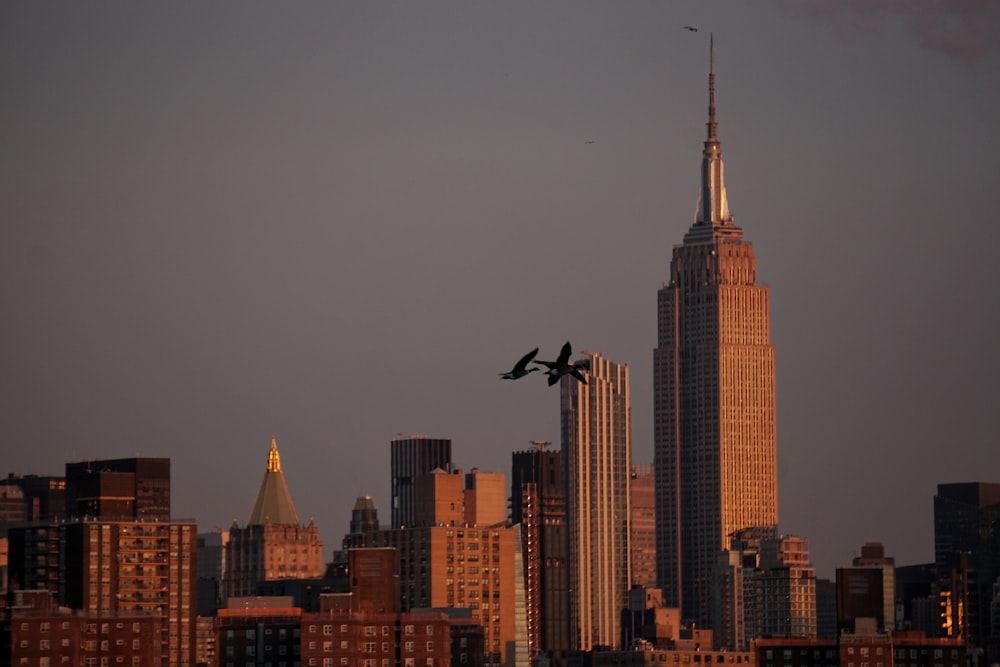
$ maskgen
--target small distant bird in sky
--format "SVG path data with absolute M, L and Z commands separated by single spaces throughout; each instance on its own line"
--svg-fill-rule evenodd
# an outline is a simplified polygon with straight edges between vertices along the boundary
M 544 361 L 540 360 L 536 362 L 547 367 L 548 382 L 549 386 L 554 385 L 564 375 L 570 375 L 583 384 L 587 384 L 586 377 L 579 371 L 582 369 L 589 370 L 589 361 L 586 366 L 582 365 L 578 366 L 569 362 L 569 358 L 572 353 L 571 343 L 567 341 L 562 348 L 559 357 L 554 361 Z
M 698 28 L 690 26 L 683 26 L 683 29 L 693 32 L 697 32 L 698 30 Z
M 586 139 L 585 144 L 591 145 L 589 144 L 593 144 L 596 142 L 593 140 L 587 140 Z
M 500 374 L 502 379 L 516 380 L 535 371 L 539 371 L 539 367 L 526 368 L 528 363 L 532 361 L 540 349 L 536 347 L 535 349 L 525 355 L 516 363 L 511 371 Z

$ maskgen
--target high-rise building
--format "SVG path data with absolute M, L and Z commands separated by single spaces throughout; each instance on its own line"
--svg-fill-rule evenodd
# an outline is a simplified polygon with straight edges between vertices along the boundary
M 391 490 L 392 505 L 391 510 L 391 527 L 396 528 L 413 525 L 414 517 L 414 496 L 413 481 L 415 477 L 427 474 L 436 469 L 441 469 L 447 472 L 452 472 L 451 439 L 429 438 L 420 434 L 393 439 L 390 444 Z
M 255 595 L 258 582 L 286 579 L 304 579 L 321 577 L 325 571 L 319 529 L 313 521 L 306 525 L 300 525 L 282 470 L 276 439 L 272 438 L 265 475 L 262 481 L 247 525 L 243 528 L 234 523 L 229 532 L 229 540 L 226 546 L 226 570 L 223 590 L 226 598 Z
M 569 654 L 568 578 L 566 497 L 559 451 L 546 451 L 549 441 L 534 441 L 532 450 L 516 451 L 512 455 L 511 522 L 521 526 L 522 557 L 524 570 L 526 623 L 529 650 L 532 655 L 544 654 L 555 666 L 565 665 Z
M 517 541 L 518 527 L 505 524 L 478 525 L 469 521 L 476 513 L 494 514 L 498 508 L 484 506 L 495 503 L 504 508 L 506 502 L 488 491 L 484 498 L 477 498 L 479 489 L 462 486 L 473 482 L 458 471 L 447 473 L 440 468 L 428 474 L 416 476 L 411 482 L 414 522 L 411 527 L 395 527 L 362 533 L 367 547 L 393 547 L 396 551 L 399 592 L 399 610 L 405 613 L 420 609 L 467 608 L 483 627 L 485 664 L 511 666 L 519 664 L 519 656 L 527 656 L 527 642 L 523 627 L 523 594 L 518 583 L 522 576 Z M 477 509 L 475 513 L 466 511 L 465 501 L 471 501 Z
M 11 581 L 24 582 L 24 588 L 46 589 L 55 594 L 60 605 L 93 617 L 117 617 L 120 624 L 133 616 L 162 618 L 159 651 L 163 664 L 178 667 L 193 664 L 195 654 L 196 578 L 196 527 L 193 521 L 164 521 L 81 519 L 58 524 L 30 524 L 11 530 Z
M 170 458 L 135 457 L 131 458 L 85 461 L 65 464 L 65 509 L 68 517 L 91 517 L 107 519 L 131 519 L 170 520 Z
M 815 571 L 809 560 L 807 539 L 796 536 L 780 536 L 762 540 L 759 566 L 745 582 L 744 604 L 748 630 L 753 638 L 784 636 L 816 638 L 816 602 Z
M 646 588 L 656 587 L 656 576 L 655 563 L 656 559 L 655 520 L 655 491 L 653 465 L 635 465 L 632 470 L 630 485 L 631 530 L 630 543 L 631 573 L 631 585 Z
M 590 363 L 586 385 L 569 376 L 562 377 L 560 390 L 561 410 L 561 455 L 568 502 L 570 598 L 570 642 L 574 649 L 589 651 L 595 646 L 616 647 L 620 640 L 621 611 L 626 608 L 630 580 L 629 537 L 630 530 L 631 414 L 628 367 L 608 360 L 598 353 L 586 353 Z
M 656 480 L 657 579 L 667 605 L 681 607 L 683 619 L 705 625 L 710 617 L 712 570 L 730 535 L 743 528 L 773 526 L 778 522 L 775 385 L 775 357 L 769 331 L 769 290 L 756 283 L 756 265 L 752 244 L 745 240 L 729 209 L 723 178 L 723 164 L 716 116 L 714 66 L 710 67 L 707 136 L 703 151 L 700 198 L 695 221 L 673 251 L 669 279 L 658 293 L 658 338 L 654 356 L 654 464 Z
M 945 636 L 960 636 L 969 644 L 982 648 L 989 646 L 989 660 L 1000 661 L 1000 598 L 994 593 L 994 585 L 1000 578 L 1000 483 L 970 482 L 939 484 L 934 499 L 935 560 L 937 572 L 937 584 L 942 606 L 954 610 L 950 613 L 951 625 Z

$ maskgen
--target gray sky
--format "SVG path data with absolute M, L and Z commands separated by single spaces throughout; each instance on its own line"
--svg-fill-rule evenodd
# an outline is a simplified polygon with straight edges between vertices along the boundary
M 651 372 L 658 288 L 668 275 L 670 255 L 693 219 L 707 104 L 708 32 L 715 32 L 718 113 L 730 206 L 758 258 L 758 279 L 771 288 L 772 334 L 778 360 L 779 508 L 781 530 L 806 536 L 821 576 L 830 576 L 869 540 L 880 540 L 902 565 L 933 559 L 932 499 L 937 482 L 1000 481 L 995 415 L 1000 404 L 1000 301 L 995 286 L 1000 164 L 999 3 L 988 2 L 553 2 L 358 2 L 0 3 L 0 341 L 0 415 L 4 436 L 1 472 L 61 474 L 66 460 L 142 455 L 171 457 L 174 515 L 197 518 L 202 530 L 248 519 L 274 433 L 300 519 L 317 519 L 328 553 L 339 545 L 356 495 L 371 494 L 383 520 L 389 519 L 389 441 L 399 433 L 451 438 L 457 465 L 509 473 L 510 453 L 536 439 L 559 440 L 558 394 L 537 377 L 506 383 L 496 377 L 536 344 L 551 358 L 565 341 L 630 365 L 635 463 L 652 462 Z

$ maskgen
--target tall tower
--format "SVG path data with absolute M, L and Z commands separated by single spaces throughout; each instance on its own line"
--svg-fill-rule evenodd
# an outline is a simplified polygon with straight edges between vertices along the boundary
M 620 640 L 621 610 L 626 607 L 630 578 L 629 540 L 630 526 L 631 414 L 628 367 L 609 361 L 597 353 L 587 353 L 591 363 L 586 385 L 566 375 L 561 381 L 561 455 L 568 503 L 570 595 L 570 642 L 579 650 L 589 651 L 596 645 L 617 647 Z
M 657 516 L 657 578 L 667 605 L 681 607 L 683 619 L 704 624 L 709 620 L 712 568 L 732 533 L 743 528 L 773 526 L 777 523 L 775 360 L 769 329 L 769 289 L 756 285 L 756 265 L 751 243 L 745 241 L 729 210 L 723 179 L 723 166 L 715 110 L 714 48 L 712 52 L 709 80 L 708 132 L 703 151 L 699 205 L 694 223 L 673 251 L 669 281 L 658 291 L 658 340 L 654 355 L 654 458 Z
M 226 546 L 226 572 L 224 586 L 225 598 L 256 595 L 257 582 L 288 579 L 321 577 L 325 571 L 318 526 L 311 520 L 308 525 L 300 525 L 282 470 L 276 440 L 272 438 L 265 475 L 262 481 L 247 525 L 241 528 L 234 522 L 229 531 L 229 540 Z
M 532 654 L 544 653 L 554 665 L 561 667 L 567 663 L 569 651 L 567 532 L 566 502 L 560 452 L 545 450 L 551 443 L 547 441 L 533 441 L 534 449 L 514 452 L 512 456 L 511 509 L 511 523 L 520 525 L 524 572 L 526 621 L 529 649 Z

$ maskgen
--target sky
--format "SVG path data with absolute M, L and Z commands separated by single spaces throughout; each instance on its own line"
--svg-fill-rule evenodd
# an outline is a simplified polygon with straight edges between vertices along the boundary
M 1000 4 L 986 0 L 797 2 L 381 1 L 365 2 L 0 3 L 0 375 L 1 473 L 62 474 L 65 462 L 139 455 L 171 458 L 173 514 L 196 519 L 202 531 L 248 521 L 273 435 L 300 520 L 316 519 L 328 554 L 340 546 L 356 496 L 372 495 L 383 522 L 389 519 L 389 441 L 402 434 L 452 438 L 456 466 L 509 473 L 511 453 L 536 440 L 560 441 L 558 393 L 536 375 L 513 383 L 497 377 L 534 346 L 551 359 L 565 341 L 630 366 L 634 463 L 652 463 L 652 351 L 656 344 L 656 292 L 668 277 L 671 253 L 693 221 L 707 114 L 708 33 L 714 33 L 718 121 L 730 208 L 756 253 L 758 281 L 770 288 L 772 341 L 776 348 L 780 530 L 808 538 L 818 575 L 829 577 L 874 539 L 901 565 L 933 560 L 933 497 L 938 483 L 1000 480 L 1000 452 L 995 419 L 1000 403 L 1000 297 L 996 288 L 1000 161 Z

